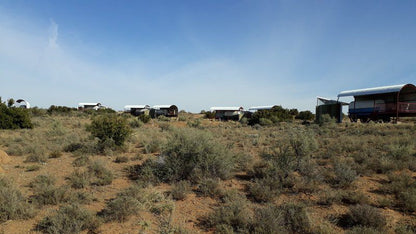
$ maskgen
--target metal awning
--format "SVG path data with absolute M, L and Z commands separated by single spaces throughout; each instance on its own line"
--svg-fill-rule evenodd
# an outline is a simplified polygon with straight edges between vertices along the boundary
M 354 96 L 360 96 L 378 94 L 391 93 L 395 93 L 400 91 L 406 84 L 399 84 L 401 85 L 396 85 L 379 87 L 362 89 L 353 90 L 343 91 L 338 94 L 338 99 L 339 97 Z

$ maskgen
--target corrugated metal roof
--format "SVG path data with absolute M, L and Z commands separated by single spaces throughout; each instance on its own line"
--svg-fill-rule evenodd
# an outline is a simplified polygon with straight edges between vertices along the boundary
M 233 111 L 239 111 L 245 109 L 242 107 L 211 107 L 210 110 L 213 111 L 219 110 L 223 110 L 228 111 L 226 110 Z
M 269 106 L 259 106 L 251 107 L 250 106 L 249 111 L 260 110 L 266 110 L 271 109 L 276 105 L 271 105 Z
M 78 105 L 79 107 L 88 106 L 99 106 L 102 104 L 98 103 L 79 103 Z
M 124 110 L 129 110 L 133 108 L 141 109 L 145 109 L 145 108 L 147 109 L 151 107 L 148 105 L 126 105 L 125 107 L 124 105 Z
M 171 106 L 175 106 L 173 105 L 156 105 L 151 108 L 155 109 L 170 108 Z
M 399 84 L 401 85 L 396 85 L 379 87 L 363 89 L 351 90 L 347 91 L 343 91 L 338 94 L 338 97 L 355 96 L 359 96 L 376 94 L 389 93 L 399 92 L 406 84 Z

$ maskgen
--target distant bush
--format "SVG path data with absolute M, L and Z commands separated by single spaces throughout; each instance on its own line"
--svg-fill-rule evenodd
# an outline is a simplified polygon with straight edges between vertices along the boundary
M 164 180 L 169 181 L 190 180 L 197 181 L 203 178 L 219 178 L 224 179 L 229 178 L 234 168 L 234 159 L 232 154 L 225 146 L 213 139 L 212 135 L 202 131 L 191 129 L 181 129 L 175 131 L 163 148 L 161 156 L 160 156 L 167 173 L 165 176 Z
M 129 161 L 129 158 L 126 156 L 117 156 L 115 160 L 113 161 L 116 163 L 125 163 Z
M 31 201 L 39 205 L 56 205 L 68 199 L 67 194 L 67 188 L 63 187 L 55 187 L 55 178 L 51 176 L 47 175 L 39 175 L 30 183 L 30 187 L 32 188 L 34 193 L 32 197 L 31 196 Z
M 206 178 L 201 180 L 198 183 L 197 190 L 198 194 L 204 196 L 208 197 L 215 198 L 219 197 L 223 195 L 223 191 L 220 187 L 219 180 L 217 179 Z
M 0 177 L 0 224 L 8 220 L 26 219 L 33 218 L 34 214 L 32 206 L 28 203 L 26 198 L 22 195 L 20 191 L 15 188 L 9 181 L 4 178 Z
M 77 108 L 73 108 L 64 106 L 58 106 L 52 105 L 47 109 L 47 113 L 51 115 L 52 114 L 58 113 L 63 114 L 67 114 L 73 111 L 77 111 Z
M 189 181 L 184 180 L 176 183 L 172 186 L 171 194 L 174 200 L 184 200 L 189 192 L 191 191 L 191 185 Z
M 248 121 L 249 125 L 261 124 L 265 124 L 281 122 L 290 121 L 294 118 L 293 117 L 289 109 L 282 108 L 281 106 L 275 106 L 271 109 L 267 110 L 260 110 L 254 113 Z M 260 120 L 263 119 L 262 121 Z
M 122 222 L 126 221 L 129 216 L 135 214 L 139 211 L 139 202 L 134 197 L 128 196 L 123 196 L 119 195 L 114 199 L 110 200 L 107 204 L 107 206 L 98 214 L 102 217 L 103 217 L 106 222 L 115 221 Z
M 207 111 L 203 113 L 205 118 L 210 119 L 214 119 L 215 117 L 215 112 Z
M 8 106 L 4 103 L 0 101 L 0 129 L 14 129 L 29 128 L 33 128 L 33 125 L 30 118 L 29 112 L 27 109 L 9 106 Z
M 101 115 L 93 118 L 91 125 L 87 126 L 87 131 L 91 132 L 92 136 L 99 138 L 99 144 L 106 145 L 110 142 L 116 146 L 122 146 L 125 142 L 132 132 L 125 118 L 119 116 L 113 115 Z
M 48 216 L 39 222 L 36 227 L 36 230 L 41 231 L 45 233 L 58 234 L 65 234 L 80 233 L 81 231 L 88 230 L 92 232 L 98 228 L 100 224 L 94 215 L 85 209 L 76 204 L 68 205 L 59 208 L 54 215 Z
M 248 233 L 250 229 L 251 221 L 251 213 L 247 201 L 242 199 L 235 199 L 237 200 L 228 201 L 222 204 L 218 207 L 210 214 L 206 218 L 206 222 L 207 226 L 211 227 L 215 227 L 217 233 Z
M 67 179 L 68 179 L 71 187 L 77 189 L 85 188 L 89 183 L 90 179 L 90 175 L 88 172 L 79 170 L 76 170 L 70 174 Z
M 150 115 L 143 114 L 138 116 L 138 120 L 139 120 L 144 123 L 148 123 L 151 119 Z
M 386 219 L 377 208 L 372 207 L 367 205 L 357 205 L 349 208 L 349 212 L 341 216 L 337 224 L 342 227 L 347 228 L 358 226 L 374 228 L 379 230 L 383 230 L 383 229 L 386 224 Z
M 335 176 L 332 181 L 332 185 L 339 187 L 346 187 L 350 186 L 352 182 L 356 180 L 357 175 L 356 171 L 352 169 L 349 165 L 344 162 L 340 161 L 334 163 L 334 170 Z
M 111 184 L 114 177 L 112 171 L 107 168 L 104 165 L 101 161 L 95 161 L 89 165 L 88 168 L 89 173 L 97 178 L 96 180 L 92 182 L 95 185 L 104 186 L 102 185 L 107 185 Z
M 314 114 L 310 111 L 302 111 L 298 113 L 295 118 L 297 119 L 304 120 L 313 120 L 315 118 Z

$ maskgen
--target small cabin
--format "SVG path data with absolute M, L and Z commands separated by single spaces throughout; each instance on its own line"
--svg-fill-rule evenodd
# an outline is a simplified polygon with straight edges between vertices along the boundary
M 349 117 L 352 122 L 357 122 L 358 118 L 361 122 L 378 121 L 390 122 L 392 118 L 396 123 L 399 117 L 416 117 L 416 86 L 412 84 L 402 84 L 400 85 L 385 86 L 379 87 L 362 89 L 343 91 L 338 94 L 338 98 L 352 96 L 354 97 L 354 101 L 349 104 Z
M 78 110 L 98 110 L 104 108 L 106 108 L 100 104 L 102 103 L 79 103 L 78 106 Z
M 129 113 L 135 116 L 144 115 L 149 115 L 150 113 L 150 106 L 148 105 L 127 105 L 125 106 L 124 107 L 124 111 L 125 113 Z
M 150 110 L 150 115 L 152 118 L 156 118 L 159 116 L 174 117 L 178 117 L 178 107 L 175 105 L 154 105 Z
M 211 107 L 210 110 L 215 113 L 215 119 L 222 120 L 234 120 L 239 121 L 244 115 L 244 108 L 242 107 Z

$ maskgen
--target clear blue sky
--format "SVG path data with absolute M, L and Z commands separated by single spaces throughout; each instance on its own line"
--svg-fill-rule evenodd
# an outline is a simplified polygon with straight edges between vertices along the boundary
M 314 111 L 317 96 L 333 98 L 341 91 L 345 90 L 416 82 L 416 1 L 312 1 L 221 0 L 163 1 L 92 1 L 0 0 L 0 96 L 26 99 L 34 106 L 45 107 L 52 105 L 76 106 L 78 102 L 98 102 L 120 111 L 126 104 L 177 104 L 180 109 L 195 112 L 214 106 L 252 106 L 277 104 L 287 108 L 295 108 Z

